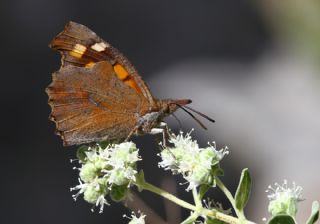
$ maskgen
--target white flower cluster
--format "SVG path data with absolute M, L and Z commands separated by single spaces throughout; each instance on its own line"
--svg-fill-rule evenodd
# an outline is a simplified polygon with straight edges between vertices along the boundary
M 145 219 L 146 215 L 142 213 L 139 211 L 138 210 L 138 214 L 140 214 L 139 218 L 134 212 L 131 213 L 131 217 L 129 217 L 125 215 L 123 216 L 131 220 L 129 222 L 128 224 L 145 224 Z
M 216 150 L 216 146 L 214 142 L 205 148 L 199 148 L 197 141 L 191 139 L 190 133 L 188 133 L 184 136 L 182 131 L 178 136 L 172 134 L 172 135 L 168 141 L 174 145 L 173 147 L 164 147 L 160 154 L 159 154 L 162 160 L 158 165 L 166 170 L 171 170 L 173 174 L 182 174 L 183 176 L 189 183 L 187 190 L 190 190 L 202 184 L 206 184 L 211 185 L 214 183 L 214 177 L 218 175 L 219 171 L 222 171 L 219 166 L 219 162 L 223 157 L 229 153 L 226 147 L 220 150 Z
M 105 148 L 103 148 L 98 144 L 92 147 L 87 147 L 84 151 L 79 154 L 85 155 L 79 160 L 81 164 L 79 176 L 79 185 L 70 189 L 79 191 L 72 197 L 76 200 L 79 195 L 83 193 L 84 197 L 84 200 L 96 206 L 100 206 L 100 212 L 102 212 L 105 204 L 108 204 L 105 198 L 108 193 L 114 201 L 124 200 L 128 195 L 131 184 L 136 181 L 135 176 L 137 172 L 136 167 L 136 162 L 140 160 L 136 146 L 133 142 L 123 142 L 125 143 L 110 145 Z
M 281 185 L 277 183 L 275 183 L 275 188 L 274 188 L 270 185 L 266 191 L 267 193 L 271 193 L 267 196 L 270 201 L 268 208 L 269 212 L 274 216 L 278 214 L 284 214 L 291 215 L 293 218 L 296 214 L 298 209 L 297 207 L 297 202 L 304 200 L 301 198 L 302 194 L 302 187 L 296 185 L 293 181 L 293 185 L 290 189 L 287 184 L 287 180 L 284 180 L 284 183 Z

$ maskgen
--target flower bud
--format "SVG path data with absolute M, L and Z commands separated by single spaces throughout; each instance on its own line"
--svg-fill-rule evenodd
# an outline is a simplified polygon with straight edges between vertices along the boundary
M 86 163 L 85 163 L 80 170 L 79 177 L 80 175 L 81 180 L 87 183 L 91 182 L 97 177 L 98 173 L 97 173 L 98 171 L 94 164 L 90 162 Z
M 266 192 L 271 192 L 268 196 L 268 197 L 270 201 L 268 208 L 268 210 L 271 214 L 273 216 L 280 214 L 284 214 L 289 215 L 293 217 L 295 217 L 296 214 L 298 209 L 298 202 L 302 200 L 301 198 L 302 192 L 302 187 L 298 186 L 294 183 L 292 188 L 287 187 L 287 182 L 285 179 L 282 185 L 275 183 L 275 188 L 274 188 L 270 186 L 267 188 L 269 188 Z
M 106 195 L 108 191 L 105 181 L 106 180 L 100 179 L 99 179 L 87 185 L 87 186 L 84 191 L 84 200 L 92 204 L 96 204 L 97 200 L 101 197 L 107 196 Z

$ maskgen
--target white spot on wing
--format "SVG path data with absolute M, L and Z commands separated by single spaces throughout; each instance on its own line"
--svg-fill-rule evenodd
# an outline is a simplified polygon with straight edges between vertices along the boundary
M 83 54 L 86 50 L 87 49 L 84 45 L 78 44 L 77 43 L 74 47 L 73 51 L 74 51 L 78 53 Z
M 98 52 L 104 51 L 108 46 L 106 43 L 102 42 L 98 43 L 95 43 L 95 44 L 91 46 L 91 50 L 92 49 Z
M 85 52 L 87 48 L 84 45 L 80 44 L 76 44 L 73 49 L 70 53 L 70 55 L 75 56 L 73 57 L 81 58 L 82 56 Z

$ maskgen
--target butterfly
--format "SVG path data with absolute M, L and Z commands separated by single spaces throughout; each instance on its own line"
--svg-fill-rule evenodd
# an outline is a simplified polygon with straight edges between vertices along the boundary
M 125 56 L 107 42 L 102 39 L 95 33 L 85 26 L 74 22 L 68 22 L 63 31 L 52 40 L 49 46 L 60 52 L 62 57 L 60 69 L 52 74 L 52 82 L 46 89 L 49 98 L 48 102 L 51 107 L 50 119 L 56 123 L 56 133 L 61 136 L 63 143 L 67 146 L 95 142 L 118 140 L 122 141 L 129 139 L 132 135 L 161 132 L 161 125 L 164 118 L 181 108 L 193 117 L 199 124 L 205 128 L 202 124 L 188 109 L 214 122 L 212 119 L 186 105 L 191 103 L 191 99 L 168 99 L 160 100 L 153 97 L 149 89 L 134 67 Z

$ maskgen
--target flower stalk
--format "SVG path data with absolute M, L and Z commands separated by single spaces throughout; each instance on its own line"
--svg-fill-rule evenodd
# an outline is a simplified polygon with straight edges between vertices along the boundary
M 179 205 L 184 208 L 195 211 L 197 207 L 187 202 L 182 200 L 171 194 L 147 182 L 143 181 L 144 182 L 139 182 L 139 184 L 138 186 L 140 190 L 147 190 L 163 197 Z
M 245 218 L 242 220 L 229 215 L 227 215 L 214 209 L 208 209 L 203 207 L 196 189 L 193 190 L 194 199 L 195 201 L 195 205 L 193 205 L 173 195 L 168 192 L 161 189 L 145 181 L 139 181 L 138 188 L 141 190 L 147 190 L 154 193 L 159 195 L 184 208 L 188 209 L 194 212 L 191 216 L 208 216 L 208 217 L 220 220 L 230 224 L 254 224 L 256 223 L 246 220 Z
M 231 193 L 223 183 L 217 176 L 216 179 L 216 183 L 217 185 L 220 189 L 225 195 L 228 199 L 234 209 L 236 214 L 239 218 L 241 220 L 246 220 L 245 216 L 243 212 L 238 210 L 235 205 L 235 200 Z

